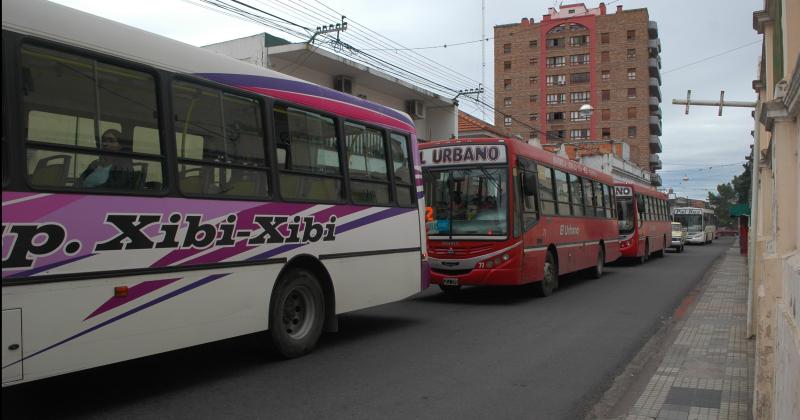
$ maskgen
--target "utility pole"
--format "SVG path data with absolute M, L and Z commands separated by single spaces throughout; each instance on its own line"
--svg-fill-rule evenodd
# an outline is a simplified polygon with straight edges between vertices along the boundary
M 484 89 L 482 85 L 477 88 L 478 89 L 472 89 L 460 90 L 459 89 L 457 94 L 453 99 L 453 103 L 454 105 L 458 105 L 458 97 L 462 95 L 479 95 L 483 93 L 484 93 Z
M 341 16 L 341 23 L 339 23 L 317 27 L 314 33 L 306 44 L 314 44 L 315 38 L 319 35 L 336 32 L 337 33 L 337 37 L 336 41 L 339 42 L 339 36 L 341 31 L 346 31 L 347 27 L 347 22 L 345 22 L 346 16 Z
M 485 52 L 486 48 L 485 21 L 485 0 L 482 0 L 481 5 L 481 33 L 482 55 L 482 69 L 481 92 L 482 90 L 482 86 L 485 86 Z M 481 113 L 483 121 L 486 121 L 486 106 L 481 103 Z M 478 95 L 478 99 L 480 103 L 480 95 Z
M 723 107 L 727 106 L 730 107 L 735 107 L 756 108 L 756 102 L 736 101 L 724 101 L 724 90 L 720 92 L 720 96 L 719 101 L 707 100 L 691 100 L 691 90 L 688 90 L 686 100 L 678 99 L 673 99 L 671 104 L 680 105 L 685 105 L 685 114 L 689 114 L 690 105 L 707 106 L 718 106 L 718 116 L 722 116 Z

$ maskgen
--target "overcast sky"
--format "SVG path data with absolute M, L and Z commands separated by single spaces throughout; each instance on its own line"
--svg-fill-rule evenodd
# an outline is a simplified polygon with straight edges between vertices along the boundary
M 752 101 L 756 99 L 750 83 L 756 77 L 760 49 L 759 37 L 752 28 L 752 13 L 763 8 L 763 0 L 618 0 L 607 2 L 610 13 L 620 4 L 626 9 L 648 8 L 650 19 L 657 22 L 662 46 L 662 91 L 663 131 L 662 176 L 664 187 L 673 189 L 680 196 L 706 199 L 708 190 L 742 172 L 741 166 L 752 142 L 753 121 L 747 108 L 726 108 L 720 118 L 715 107 L 692 107 L 689 115 L 684 115 L 684 107 L 670 104 L 673 98 L 685 98 L 687 89 L 692 89 L 692 98 L 717 100 L 722 89 L 729 100 Z M 324 4 L 355 22 L 407 47 L 423 47 L 481 40 L 481 0 L 406 0 L 402 1 L 356 0 L 324 0 Z M 267 28 L 215 13 L 183 0 L 57 0 L 63 4 L 197 46 L 210 44 L 266 31 L 293 40 L 291 36 Z M 461 89 L 478 86 L 481 79 L 481 43 L 415 51 L 459 73 L 449 85 Z M 551 0 L 486 1 L 485 20 L 485 35 L 492 38 L 494 25 L 520 22 L 521 17 L 532 17 L 539 21 L 548 8 L 558 3 Z M 317 18 L 318 11 L 329 11 L 314 0 L 245 0 L 250 4 L 270 13 L 311 26 L 334 23 Z M 493 39 L 486 44 L 486 86 L 493 86 Z M 362 40 L 344 32 L 341 38 L 359 48 L 369 48 Z M 474 105 L 461 101 L 462 109 L 480 116 Z M 598 1 L 588 1 L 587 7 L 597 7 Z M 419 74 L 426 75 L 426 69 L 414 68 Z M 716 55 L 736 48 L 733 52 L 712 58 Z M 698 64 L 685 66 L 700 60 L 705 60 Z M 432 78 L 445 84 L 441 77 Z

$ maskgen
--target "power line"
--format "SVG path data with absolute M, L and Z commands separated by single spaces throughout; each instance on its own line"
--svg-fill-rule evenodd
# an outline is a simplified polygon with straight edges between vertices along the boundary
M 738 50 L 749 46 L 757 44 L 762 42 L 761 40 L 757 40 L 725 51 L 711 56 L 706 57 L 697 61 L 693 62 L 662 72 L 662 75 L 666 74 L 689 67 L 721 56 Z
M 429 46 L 421 47 L 397 48 L 374 48 L 372 49 L 368 48 L 362 50 L 368 51 L 372 50 L 377 51 L 395 51 L 404 50 L 408 51 L 413 50 L 421 50 L 434 49 L 445 48 L 464 45 L 472 44 L 487 41 L 494 39 L 494 37 L 488 37 L 488 38 L 449 44 L 445 43 L 445 44 Z

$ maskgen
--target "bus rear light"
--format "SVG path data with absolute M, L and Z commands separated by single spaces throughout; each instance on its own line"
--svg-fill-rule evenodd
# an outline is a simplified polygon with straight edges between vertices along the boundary
M 128 287 L 126 286 L 118 286 L 114 288 L 114 297 L 127 297 L 128 295 Z

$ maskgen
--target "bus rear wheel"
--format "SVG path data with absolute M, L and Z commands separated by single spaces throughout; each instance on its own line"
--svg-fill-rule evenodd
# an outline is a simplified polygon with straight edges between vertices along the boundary
M 536 283 L 536 294 L 541 297 L 546 297 L 552 295 L 554 291 L 558 286 L 558 271 L 556 262 L 552 252 L 548 252 L 546 258 L 544 265 L 544 276 L 542 280 Z
M 269 322 L 270 335 L 277 350 L 283 357 L 292 358 L 302 356 L 311 351 L 317 343 L 323 329 L 325 309 L 323 293 L 319 283 L 314 275 L 310 271 L 300 268 L 295 268 L 290 270 L 280 278 L 273 292 L 272 297 Z
M 663 239 L 663 246 L 660 250 L 655 253 L 655 256 L 660 258 L 665 256 L 665 250 L 667 246 L 667 240 L 665 236 Z

